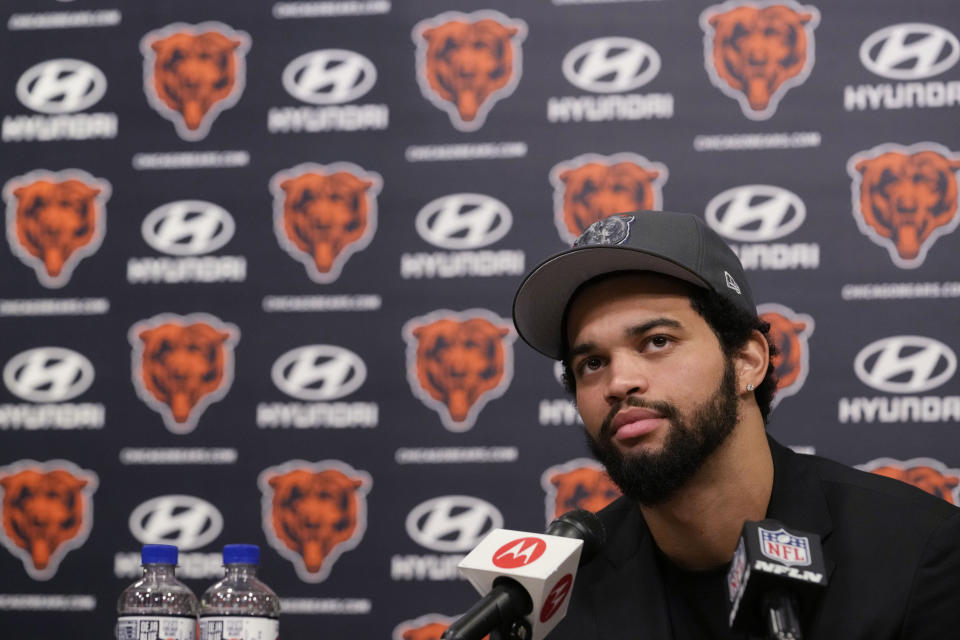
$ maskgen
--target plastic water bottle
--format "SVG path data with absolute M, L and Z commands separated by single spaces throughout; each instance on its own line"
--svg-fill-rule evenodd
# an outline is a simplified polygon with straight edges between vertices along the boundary
M 143 576 L 125 589 L 119 598 L 117 607 L 119 616 L 116 631 L 117 640 L 196 640 L 197 622 L 199 607 L 197 598 L 190 589 L 175 577 L 175 569 L 178 559 L 178 548 L 171 545 L 144 545 L 141 551 Z
M 208 588 L 201 597 L 200 640 L 277 640 L 279 633 L 280 600 L 272 590 L 255 576 L 259 562 L 259 546 L 250 544 L 232 544 L 223 547 L 224 578 Z

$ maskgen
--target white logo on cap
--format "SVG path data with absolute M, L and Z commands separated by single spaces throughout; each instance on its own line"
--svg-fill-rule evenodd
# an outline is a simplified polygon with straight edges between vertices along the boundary
M 47 114 L 64 114 L 77 112 L 92 106 L 102 98 L 107 88 L 107 80 L 103 73 L 95 66 L 82 60 L 64 58 L 50 60 L 35 65 L 22 74 L 16 85 L 16 94 L 21 103 L 33 110 Z
M 624 37 L 606 37 L 591 40 L 578 45 L 567 53 L 562 62 L 562 71 L 567 80 L 583 90 L 599 93 L 621 93 L 636 89 L 650 82 L 658 73 L 661 67 L 660 56 L 654 48 L 641 41 Z
M 859 50 L 860 60 L 867 69 L 878 75 L 895 80 L 917 80 L 934 76 L 952 68 L 960 58 L 960 42 L 950 31 L 935 25 L 920 23 L 904 23 L 887 27 L 874 32 L 864 40 Z
M 290 95 L 304 102 L 317 105 L 326 105 L 339 104 L 355 100 L 366 94 L 375 84 L 377 77 L 376 68 L 370 60 L 359 54 L 351 51 L 338 49 L 325 49 L 315 51 L 299 56 L 288 64 L 282 75 L 283 86 Z
M 729 272 L 724 271 L 726 286 L 737 293 L 742 295 L 741 289 L 735 280 Z

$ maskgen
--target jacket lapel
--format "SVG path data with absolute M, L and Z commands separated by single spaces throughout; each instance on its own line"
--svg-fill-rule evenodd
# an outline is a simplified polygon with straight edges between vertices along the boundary
M 617 530 L 616 536 L 608 542 L 605 552 L 606 559 L 611 565 L 603 580 L 594 585 L 591 591 L 594 611 L 604 611 L 604 616 L 597 616 L 598 637 L 604 640 L 659 640 L 671 638 L 666 601 L 661 582 L 653 539 L 645 525 L 638 509 L 634 507 L 628 517 L 628 522 Z
M 787 526 L 819 535 L 823 543 L 833 531 L 833 523 L 826 497 L 819 477 L 814 473 L 811 465 L 804 463 L 802 456 L 781 445 L 769 437 L 770 446 L 774 464 L 774 484 L 766 517 L 780 521 Z M 825 558 L 826 570 L 829 577 L 836 563 L 829 558 Z

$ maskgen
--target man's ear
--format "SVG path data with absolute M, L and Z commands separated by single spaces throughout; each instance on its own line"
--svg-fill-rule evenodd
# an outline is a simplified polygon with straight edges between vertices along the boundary
M 763 382 L 767 372 L 770 358 L 769 347 L 766 337 L 759 330 L 753 330 L 746 342 L 740 348 L 735 356 L 735 364 L 737 376 L 738 394 L 744 393 L 750 386 L 750 390 L 755 389 Z

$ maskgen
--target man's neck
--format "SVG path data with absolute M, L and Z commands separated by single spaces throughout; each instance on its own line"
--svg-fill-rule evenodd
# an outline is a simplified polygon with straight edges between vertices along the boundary
M 693 478 L 667 502 L 654 506 L 639 505 L 657 546 L 676 564 L 691 571 L 713 568 L 730 562 L 745 520 L 760 520 L 765 517 L 773 486 L 773 463 L 762 420 L 758 414 L 751 419 L 742 420 Z

